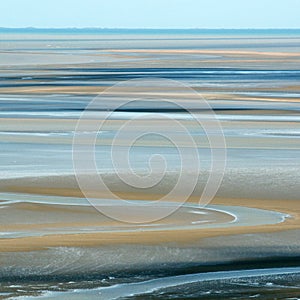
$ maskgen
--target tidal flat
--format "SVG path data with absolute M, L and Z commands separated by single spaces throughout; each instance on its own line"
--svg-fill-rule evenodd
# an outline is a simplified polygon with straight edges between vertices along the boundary
M 221 293 L 222 299 L 269 298 L 298 299 L 300 292 L 300 64 L 300 31 L 275 31 L 270 33 L 255 31 L 217 32 L 128 32 L 124 33 L 92 32 L 4 32 L 0 32 L 0 274 L 0 299 L 217 299 Z M 74 157 L 82 165 L 86 164 L 86 171 L 80 177 L 85 183 L 94 182 L 95 176 L 88 162 L 90 141 L 93 141 L 94 160 L 98 173 L 108 189 L 83 189 L 74 168 Z M 223 141 L 226 161 L 223 168 L 212 170 L 212 146 L 211 139 Z M 212 172 L 223 175 L 216 193 L 208 203 L 201 203 L 201 196 Z M 183 187 L 194 181 L 195 185 L 184 202 L 181 191 L 164 201 L 164 196 L 172 191 L 183 171 L 185 176 Z M 141 188 L 124 183 L 123 179 L 139 176 L 143 182 L 155 182 L 163 170 L 164 176 L 155 184 Z M 211 138 L 207 138 L 207 131 L 196 122 L 195 118 L 210 123 L 211 118 L 221 126 L 221 132 L 211 127 Z M 128 148 L 130 168 L 122 167 L 117 170 L 111 151 L 116 151 L 116 158 L 125 156 Z M 181 150 L 199 155 L 200 169 L 196 168 L 193 156 L 185 160 L 184 172 L 180 164 Z M 151 85 L 165 80 L 172 82 L 171 86 Z M 94 98 L 98 99 L 96 109 L 87 109 Z M 78 123 L 84 112 L 83 129 L 78 132 Z M 186 129 L 175 131 L 174 120 Z M 210 115 L 200 102 L 205 101 L 211 109 Z M 133 120 L 133 125 L 125 131 L 122 126 Z M 77 155 L 74 151 L 74 139 L 80 146 Z M 101 129 L 94 126 L 99 120 L 105 122 Z M 193 148 L 186 138 L 187 133 L 193 140 Z M 159 218 L 165 211 L 173 211 L 164 218 Z M 121 200 L 111 199 L 112 193 Z M 133 99 L 124 106 L 117 105 Z M 110 215 L 118 215 L 119 221 Z M 135 83 L 128 87 L 127 81 Z

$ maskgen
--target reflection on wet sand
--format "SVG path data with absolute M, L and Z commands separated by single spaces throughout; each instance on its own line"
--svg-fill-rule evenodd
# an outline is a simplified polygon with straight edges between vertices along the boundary
M 29 283 L 23 284 L 24 293 L 9 284 L 0 286 L 0 297 L 39 295 L 49 291 L 83 289 L 83 295 L 90 289 L 90 297 L 98 297 L 98 287 L 110 286 L 110 292 L 128 295 L 126 286 L 114 287 L 128 283 L 139 293 L 176 286 L 176 278 L 169 278 L 171 270 L 176 270 L 178 275 L 189 274 L 194 282 L 201 282 L 203 276 L 191 273 L 249 268 L 298 266 L 300 221 L 299 185 L 300 181 L 300 84 L 300 54 L 296 51 L 300 44 L 299 35 L 246 36 L 152 35 L 75 35 L 36 35 L 34 39 L 26 39 L 26 35 L 5 35 L 0 51 L 1 78 L 0 89 L 0 217 L 0 275 L 3 281 L 38 277 L 46 286 L 40 285 L 37 294 Z M 113 205 L 105 193 L 95 193 L 100 208 L 105 206 L 124 214 L 151 215 L 181 201 L 180 197 L 174 197 L 174 203 L 160 203 L 156 208 L 136 209 L 137 204 L 158 200 L 171 189 L 180 171 L 176 149 L 168 141 L 151 136 L 138 141 L 132 149 L 132 165 L 141 176 L 147 175 L 149 157 L 156 153 L 166 157 L 169 168 L 160 184 L 148 189 L 130 188 L 115 174 L 110 155 L 112 141 L 123 122 L 142 115 L 136 127 L 162 128 L 166 134 L 173 132 L 172 124 L 161 117 L 160 113 L 180 121 L 194 138 L 201 161 L 201 173 L 196 175 L 192 161 L 190 167 L 190 176 L 199 176 L 195 190 L 180 209 L 166 218 L 151 223 L 135 224 L 122 223 L 105 216 L 90 205 L 80 190 L 74 174 L 72 159 L 72 143 L 78 119 L 89 102 L 97 95 L 118 82 L 141 77 L 146 78 L 162 77 L 178 81 L 193 88 L 208 100 L 222 126 L 227 146 L 227 163 L 223 181 L 217 195 L 208 206 L 199 207 L 198 202 L 205 183 L 210 173 L 211 160 L 208 141 L 203 130 L 197 127 L 186 112 L 167 106 L 160 100 L 165 94 L 159 90 L 155 92 L 156 101 L 137 102 L 134 106 L 114 112 L 96 141 L 96 161 L 106 183 L 115 194 L 124 199 L 131 200 L 127 205 L 117 202 Z M 110 110 L 112 104 L 130 96 L 128 89 L 120 88 L 116 93 L 103 97 L 98 110 L 90 112 L 90 120 L 86 120 L 86 127 Z M 183 93 L 177 88 L 172 95 L 201 119 L 206 112 L 198 109 L 199 99 Z M 284 274 L 286 282 L 298 281 L 287 274 L 298 273 L 297 269 L 276 269 L 264 272 L 253 270 L 255 276 L 271 276 L 275 282 L 276 274 Z M 178 147 L 186 147 L 182 132 L 177 132 Z M 126 136 L 116 142 L 120 150 L 129 144 Z M 93 131 L 82 132 L 82 143 L 88 141 Z M 70 295 L 50 293 L 49 297 L 69 299 Z M 182 276 L 177 283 L 184 286 L 191 278 Z M 210 274 L 214 280 L 225 279 L 225 274 Z M 227 273 L 235 277 L 251 276 L 245 270 L 241 274 Z M 140 95 L 146 96 L 154 92 L 146 88 Z

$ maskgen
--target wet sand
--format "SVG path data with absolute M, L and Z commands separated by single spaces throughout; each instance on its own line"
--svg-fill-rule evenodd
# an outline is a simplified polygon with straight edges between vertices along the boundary
M 20 251 L 30 251 L 46 249 L 50 247 L 95 247 L 107 245 L 126 244 L 159 244 L 173 242 L 191 244 L 204 238 L 250 233 L 259 233 L 274 232 L 300 229 L 300 207 L 297 201 L 289 200 L 253 200 L 247 205 L 249 212 L 245 207 L 245 203 L 249 203 L 251 199 L 215 199 L 212 206 L 205 207 L 197 213 L 197 205 L 190 206 L 191 202 L 165 220 L 160 220 L 154 223 L 136 226 L 112 220 L 104 216 L 95 209 L 83 201 L 83 206 L 49 204 L 52 196 L 47 196 L 45 205 L 41 199 L 40 202 L 10 204 L 5 211 L 14 217 L 3 221 L 0 227 L 2 233 L 15 232 L 16 238 L 9 239 L 4 236 L 1 242 L 1 252 Z M 268 212 L 279 212 L 279 216 L 275 218 L 275 213 L 268 216 Z M 204 215 L 207 211 L 212 214 L 207 219 Z M 44 215 L 47 215 L 47 224 L 42 221 Z M 149 209 L 145 208 L 140 211 L 149 214 Z M 74 234 L 67 234 L 70 229 L 75 230 Z M 131 209 L 120 206 L 115 209 Z M 67 203 L 71 201 L 66 198 L 63 202 Z M 33 234 L 37 234 L 37 237 L 29 237 Z M 0 207 L 5 208 L 5 201 Z M 264 213 L 259 217 L 260 210 Z M 60 231 L 67 232 L 59 235 Z M 79 233 L 82 229 L 86 233 Z M 21 237 L 16 233 L 20 231 Z M 68 223 L 63 221 L 69 219 Z
M 243 269 L 242 261 L 248 261 L 248 268 L 296 266 L 299 260 L 300 206 L 299 196 L 300 172 L 300 118 L 300 71 L 299 36 L 235 35 L 231 36 L 165 35 L 42 35 L 3 35 L 0 53 L 0 166 L 0 276 L 7 284 L 0 288 L 0 297 L 40 295 L 50 290 L 59 291 L 62 283 L 66 290 L 76 289 L 75 297 L 97 296 L 98 287 L 112 286 L 108 293 L 121 291 L 115 285 L 130 289 L 138 281 L 144 292 L 149 284 L 147 280 L 172 275 L 174 270 L 180 275 L 208 271 L 218 271 L 219 265 L 226 271 L 232 268 Z M 161 104 L 159 100 L 165 96 L 165 91 L 139 88 L 139 96 L 153 96 L 156 101 L 142 102 L 114 113 L 96 142 L 97 160 L 101 172 L 112 191 L 121 198 L 135 201 L 156 200 L 169 191 L 179 169 L 174 149 L 169 142 L 151 137 L 137 143 L 133 150 L 133 166 L 143 175 L 147 174 L 149 157 L 155 152 L 169 158 L 170 168 L 160 185 L 147 189 L 133 189 L 123 184 L 116 176 L 109 155 L 113 137 L 124 121 L 143 114 L 152 113 L 151 118 L 141 120 L 136 127 L 163 128 L 166 134 L 172 132 L 173 126 L 156 115 L 162 112 L 180 121 L 193 136 L 202 161 L 201 175 L 193 192 L 184 206 L 168 218 L 145 224 L 129 224 L 116 221 L 101 214 L 88 203 L 76 182 L 72 160 L 72 143 L 78 119 L 88 103 L 97 95 L 118 82 L 139 78 L 162 77 L 179 82 L 192 88 L 208 101 L 222 126 L 226 142 L 227 160 L 223 181 L 217 194 L 207 207 L 197 206 L 210 167 L 209 144 L 203 133 L 183 111 Z M 98 119 L 120 101 L 133 95 L 125 88 L 120 88 L 101 100 L 96 115 Z M 203 110 L 199 109 L 199 98 L 187 94 L 177 87 L 169 96 L 185 105 L 198 116 L 203 117 Z M 9 280 L 26 282 L 29 277 L 42 282 L 38 292 L 34 292 L 37 283 L 25 285 L 21 288 L 10 286 Z M 119 205 L 113 208 L 124 214 L 139 213 L 141 218 L 156 211 L 130 210 L 126 206 Z M 85 124 L 87 131 L 83 133 L 82 143 L 88 142 L 95 117 L 94 111 Z M 283 274 L 289 284 L 295 280 L 288 271 L 272 269 L 268 274 Z M 182 133 L 178 132 L 178 147 L 189 148 Z M 105 192 L 94 192 L 99 201 L 110 201 Z M 126 137 L 116 143 L 120 150 L 129 145 Z M 165 278 L 157 285 L 167 287 L 175 278 Z M 197 176 L 192 161 L 190 167 L 190 178 Z M 54 294 L 50 297 L 66 297 L 70 294 Z M 264 294 L 270 287 L 266 284 L 260 294 Z M 237 277 L 248 274 L 244 269 Z M 164 211 L 164 204 L 155 208 Z M 215 272 L 209 276 L 218 280 Z M 173 200 L 178 202 L 182 200 L 179 196 Z M 255 274 L 264 274 L 260 269 Z M 92 280 L 87 284 L 83 279 Z

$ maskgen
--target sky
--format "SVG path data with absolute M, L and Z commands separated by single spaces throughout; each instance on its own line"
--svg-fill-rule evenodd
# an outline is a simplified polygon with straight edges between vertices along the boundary
M 0 0 L 0 27 L 34 27 L 49 28 L 72 27 L 130 28 L 300 28 L 300 0 L 83 0 Z

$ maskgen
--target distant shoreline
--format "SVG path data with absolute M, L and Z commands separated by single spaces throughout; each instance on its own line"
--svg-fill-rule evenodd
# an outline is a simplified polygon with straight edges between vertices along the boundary
M 125 34 L 123 33 L 132 34 L 205 34 L 232 34 L 236 35 L 241 34 L 251 34 L 249 35 L 257 34 L 261 35 L 262 34 L 300 34 L 300 28 L 296 29 L 283 28 L 281 29 L 274 28 L 248 29 L 224 29 L 220 28 L 216 29 L 212 29 L 208 28 L 204 29 L 195 28 L 185 29 L 180 28 L 176 29 L 169 29 L 163 28 L 159 29 L 149 28 L 99 28 L 95 27 L 79 28 L 38 28 L 34 27 L 18 28 L 12 28 L 0 27 L 0 33 L 73 33 L 102 34 Z

